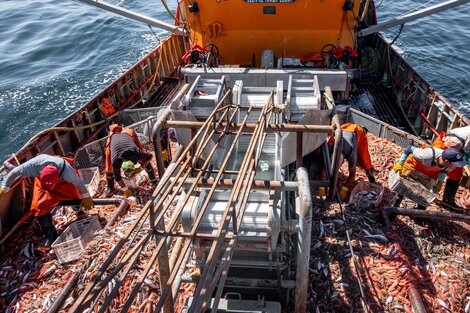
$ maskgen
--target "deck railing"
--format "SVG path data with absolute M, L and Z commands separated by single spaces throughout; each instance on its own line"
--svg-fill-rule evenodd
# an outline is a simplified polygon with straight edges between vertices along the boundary
M 410 122 L 416 134 L 431 141 L 442 131 L 446 132 L 453 128 L 463 126 L 470 125 L 470 120 L 454 107 L 440 94 L 432 88 L 430 84 L 409 65 L 390 45 L 382 36 L 376 35 L 374 38 L 376 47 L 379 51 L 382 57 L 381 62 L 381 67 L 385 73 L 383 77 L 389 77 L 389 83 L 394 89 L 396 96 L 396 104 L 401 107 L 404 113 Z
M 106 122 L 117 115 L 113 114 L 106 116 L 100 108 L 105 98 L 112 104 L 116 113 L 124 109 L 135 107 L 146 101 L 165 84 L 165 78 L 174 77 L 180 64 L 181 57 L 185 52 L 184 37 L 172 35 L 166 39 L 156 48 L 78 110 L 50 129 L 41 132 L 33 137 L 21 150 L 16 153 L 16 158 L 22 163 L 38 154 L 43 153 L 59 155 L 64 155 L 75 152 L 78 148 L 95 139 L 106 126 Z M 12 156 L 7 162 L 17 165 Z
M 156 48 L 78 110 L 53 127 L 37 134 L 30 140 L 15 154 L 4 162 L 17 166 L 39 154 L 64 155 L 74 154 L 81 147 L 94 140 L 102 134 L 108 122 L 124 109 L 135 107 L 145 102 L 157 92 L 166 84 L 165 80 L 175 76 L 185 50 L 184 37 L 171 35 Z M 0 203 L 0 222 L 2 227 L 6 225 L 10 207 L 20 208 L 20 211 L 25 209 L 24 200 L 21 192 L 16 192 L 12 189 L 7 197 L 3 197 Z M 104 99 L 108 99 L 116 111 L 116 115 L 107 116 L 101 111 L 100 106 Z M 4 166 L 0 166 L 0 176 L 5 175 Z

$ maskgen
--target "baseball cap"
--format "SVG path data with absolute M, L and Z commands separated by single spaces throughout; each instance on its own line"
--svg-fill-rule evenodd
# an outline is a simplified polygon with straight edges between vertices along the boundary
M 59 172 L 57 168 L 55 166 L 51 165 L 47 165 L 41 170 L 39 180 L 40 180 L 41 186 L 44 190 L 48 191 L 52 190 L 59 180 Z
M 124 161 L 121 166 L 122 170 L 123 170 L 126 177 L 130 178 L 134 176 L 135 174 L 135 164 L 131 161 L 127 160 L 129 161 Z
M 135 165 L 132 161 L 128 160 L 129 161 L 124 161 L 121 166 L 121 167 L 124 171 L 131 170 L 135 170 Z
M 462 167 L 466 165 L 466 161 L 463 158 L 463 156 L 457 149 L 453 148 L 448 148 L 443 150 L 442 155 L 443 159 L 444 159 L 450 162 L 457 167 Z

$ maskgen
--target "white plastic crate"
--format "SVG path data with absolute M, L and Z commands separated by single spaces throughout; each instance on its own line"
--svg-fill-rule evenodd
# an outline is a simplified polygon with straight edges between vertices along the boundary
M 418 204 L 425 206 L 429 205 L 438 196 L 429 190 L 419 182 L 406 177 L 401 176 L 400 173 L 396 172 L 392 170 L 389 174 L 388 184 L 390 189 L 397 194 L 408 198 Z
M 92 216 L 85 219 L 74 222 L 67 227 L 66 229 L 52 245 L 53 250 L 57 256 L 58 260 L 62 263 L 66 263 L 77 259 L 85 249 L 88 242 L 89 242 L 93 239 L 95 231 L 100 230 L 101 226 L 97 216 Z
M 368 207 L 372 204 L 375 208 L 382 200 L 384 192 L 384 187 L 371 183 L 367 181 L 360 181 L 355 187 L 350 194 L 349 203 L 354 203 L 362 207 Z M 377 197 L 372 197 L 371 192 L 375 193 Z
M 92 198 L 97 192 L 99 187 L 100 179 L 100 175 L 99 168 L 97 167 L 90 167 L 92 168 L 88 168 L 78 169 L 79 173 L 82 178 L 89 193 Z
M 404 177 L 409 180 L 410 179 L 414 181 L 418 182 L 422 185 L 427 189 L 431 189 L 436 185 L 437 181 L 429 176 L 407 166 L 403 166 L 403 168 L 401 172 L 401 176 Z
M 148 180 L 149 180 L 147 173 L 146 174 L 145 170 L 142 170 L 141 172 L 137 174 L 133 177 L 132 178 L 128 178 L 123 175 L 122 178 L 124 183 L 128 188 L 133 189 L 137 188 L 144 182 Z

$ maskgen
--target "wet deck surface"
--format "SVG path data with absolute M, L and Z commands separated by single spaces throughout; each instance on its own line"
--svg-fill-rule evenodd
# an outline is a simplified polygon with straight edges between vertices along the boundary
M 359 276 L 363 282 L 366 296 L 364 301 L 372 312 L 401 312 L 411 310 L 407 292 L 411 286 L 415 286 L 423 296 L 427 306 L 433 312 L 463 312 L 470 299 L 470 226 L 463 223 L 446 221 L 418 223 L 413 219 L 399 216 L 393 221 L 394 229 L 385 229 L 379 217 L 379 208 L 391 206 L 392 194 L 387 191 L 379 207 L 374 209 L 353 205 L 343 207 L 345 215 L 344 221 L 339 205 L 315 200 L 310 267 L 310 285 L 308 308 L 310 312 L 364 312 L 357 280 L 358 275 L 352 262 L 345 234 L 349 231 L 356 256 Z M 96 273 L 100 261 L 104 260 L 142 208 L 142 204 L 134 203 L 127 213 L 119 219 L 111 231 L 99 234 L 79 260 L 63 265 L 59 264 L 53 253 L 39 254 L 29 252 L 32 247 L 39 245 L 42 238 L 36 222 L 26 222 L 5 248 L 6 253 L 2 255 L 0 273 L 0 310 L 14 312 L 45 312 L 75 269 L 86 268 L 79 278 L 80 288 Z M 387 187 L 387 175 L 401 152 L 401 148 L 389 142 L 368 134 L 373 164 L 378 171 L 378 184 Z M 132 310 L 141 311 L 153 306 L 158 299 L 158 275 L 152 274 L 143 287 Z M 60 208 L 54 217 L 60 231 L 76 218 L 71 208 Z M 102 219 L 102 226 L 114 210 L 114 206 L 98 207 L 87 214 L 98 214 Z M 460 189 L 458 199 L 461 205 L 470 207 L 470 192 Z M 151 194 L 151 187 L 145 185 L 139 195 L 144 201 Z M 150 244 L 146 249 L 139 264 L 149 257 L 154 246 Z M 194 285 L 185 284 L 181 290 L 184 296 L 189 295 Z M 122 294 L 128 293 L 133 280 L 124 281 Z M 77 288 L 66 301 L 68 308 L 79 292 Z M 172 97 L 179 89 L 177 85 L 167 91 L 166 97 Z M 360 181 L 366 179 L 364 171 L 359 170 L 357 177 Z M 111 306 L 118 307 L 122 305 L 118 296 Z M 414 203 L 404 200 L 403 206 L 414 207 Z M 436 205 L 432 205 L 427 209 L 445 211 Z M 343 165 L 341 181 L 347 172 L 347 166 Z M 134 277 L 138 276 L 141 269 L 136 266 Z M 196 272 L 194 266 L 191 271 Z
M 410 287 L 414 286 L 423 295 L 423 299 L 430 312 L 463 312 L 470 301 L 470 226 L 462 222 L 444 221 L 418 220 L 403 216 L 397 216 L 392 222 L 393 228 L 386 228 L 381 220 L 380 209 L 391 206 L 393 194 L 386 190 L 383 199 L 377 208 L 362 206 L 354 203 L 343 206 L 345 221 L 338 203 L 323 203 L 317 200 L 314 209 L 310 271 L 311 286 L 308 307 L 310 312 L 364 312 L 366 304 L 371 312 L 411 312 L 411 308 L 408 293 Z M 380 185 L 387 188 L 387 176 L 402 149 L 394 144 L 369 134 L 368 137 L 373 164 L 379 171 L 376 176 Z M 461 205 L 470 207 L 470 191 L 460 188 L 457 199 Z M 358 269 L 356 273 L 346 237 L 346 230 L 350 234 Z M 363 283 L 366 301 L 361 301 L 361 295 L 358 283 L 358 275 Z M 347 165 L 343 164 L 339 181 L 344 181 L 347 174 Z M 417 205 L 406 199 L 401 206 L 414 209 Z M 368 180 L 362 170 L 358 170 L 357 179 Z M 446 211 L 432 203 L 427 210 Z
M 405 121 L 404 114 L 399 110 L 394 102 L 395 97 L 392 92 L 380 83 L 370 82 L 362 82 L 355 85 L 357 88 L 351 94 L 351 98 L 347 104 L 360 111 L 376 118 L 395 127 L 408 131 L 410 130 L 409 126 Z

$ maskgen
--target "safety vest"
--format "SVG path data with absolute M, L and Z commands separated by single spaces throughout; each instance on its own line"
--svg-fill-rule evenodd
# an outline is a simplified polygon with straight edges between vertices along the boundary
M 413 169 L 421 173 L 426 175 L 435 180 L 437 180 L 440 172 L 440 168 L 436 167 L 429 167 L 424 165 L 418 161 L 412 156 L 414 155 L 409 155 L 404 164 L 405 166 Z
M 115 113 L 115 109 L 113 105 L 110 102 L 108 98 L 103 98 L 100 103 L 99 106 L 100 111 L 103 112 L 104 115 L 108 117 L 109 116 Z
M 30 209 L 34 217 L 41 216 L 48 213 L 63 200 L 71 200 L 84 198 L 83 197 L 78 187 L 66 181 L 61 178 L 52 190 L 44 190 L 38 177 L 35 177 L 33 190 L 32 201 Z M 59 170 L 60 172 L 59 177 L 61 177 L 66 165 L 66 162 L 73 166 L 73 159 L 66 157 L 62 157 L 65 161 Z M 79 172 L 74 168 L 75 172 L 79 175 Z

